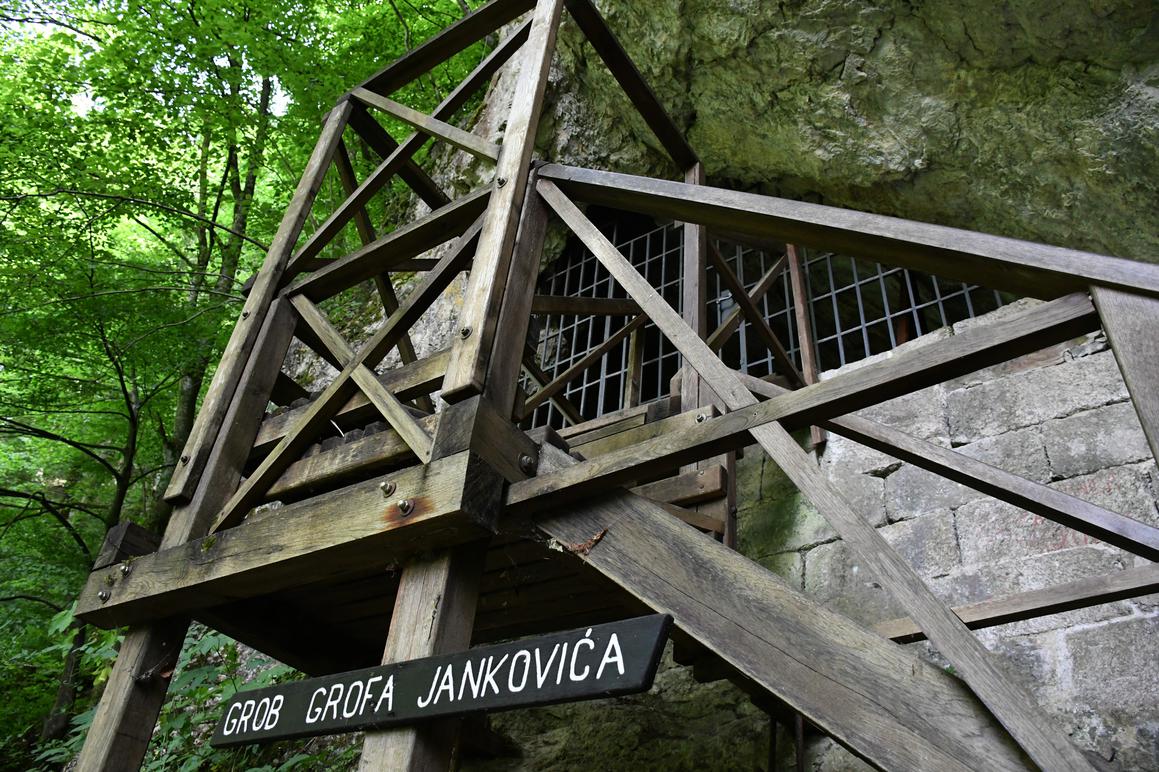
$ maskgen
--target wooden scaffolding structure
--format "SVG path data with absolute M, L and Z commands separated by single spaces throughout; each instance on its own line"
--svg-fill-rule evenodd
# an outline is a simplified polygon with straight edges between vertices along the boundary
M 1108 336 L 1154 454 L 1159 448 L 1159 266 L 868 214 L 708 187 L 700 161 L 589 0 L 493 0 L 343 96 L 331 112 L 238 321 L 166 495 L 176 506 L 169 528 L 154 550 L 117 531 L 80 596 L 77 615 L 93 624 L 130 626 L 80 758 L 80 770 L 120 770 L 140 765 L 190 619 L 197 619 L 309 673 L 320 674 L 464 649 L 474 643 L 636 615 L 645 607 L 673 615 L 678 660 L 736 682 L 775 716 L 800 716 L 879 769 L 1092 769 L 1090 762 L 976 639 L 973 629 L 1154 592 L 1159 572 L 1151 565 L 955 610 L 948 608 L 828 480 L 788 432 L 810 426 L 847 437 L 1151 560 L 1159 556 L 1159 529 L 862 418 L 851 412 L 1103 328 Z M 818 383 L 810 361 L 799 373 L 739 282 L 709 246 L 707 229 L 839 251 L 1047 300 L 1028 311 Z M 658 327 L 684 358 L 678 397 L 584 422 L 560 395 L 567 378 L 547 379 L 524 345 L 532 315 L 550 304 L 534 294 L 548 220 L 562 220 L 631 297 L 630 312 Z M 770 456 L 910 615 L 876 634 L 822 607 L 732 549 L 729 454 L 754 443 Z M 533 147 L 557 31 L 565 7 L 685 177 L 671 181 L 537 162 Z M 676 313 L 582 212 L 579 201 L 685 222 L 683 315 Z M 707 330 L 703 273 L 711 260 L 788 378 L 781 386 L 726 367 L 716 353 L 731 330 Z M 368 733 L 362 769 L 446 768 L 456 742 L 454 721 Z M 437 64 L 525 14 L 529 14 L 429 116 L 393 101 L 388 96 Z M 522 63 L 501 146 L 449 124 L 453 115 L 521 48 Z M 411 158 L 431 137 L 495 164 L 492 183 L 453 201 Z M 471 274 L 456 335 L 448 350 L 417 359 L 407 330 L 459 274 Z M 388 319 L 361 345 L 343 338 L 319 307 L 321 302 L 367 280 L 380 292 Z M 376 235 L 365 205 L 396 174 L 408 183 L 432 212 L 385 235 Z M 281 369 L 295 337 L 337 368 L 338 377 L 311 399 Z M 313 235 L 300 239 L 324 174 L 333 163 L 350 195 Z M 519 429 L 528 406 L 554 399 L 575 424 L 560 431 Z M 356 180 L 342 136 L 348 127 L 383 157 L 371 176 Z M 338 260 L 318 256 L 329 241 L 352 220 L 365 246 Z M 951 662 L 959 678 L 928 664 L 895 643 L 926 638 Z M 422 281 L 402 301 L 396 298 L 390 273 L 420 268 Z M 371 109 L 386 112 L 416 129 L 399 143 L 372 117 Z M 404 365 L 381 373 L 374 368 L 396 347 Z M 541 389 L 528 396 L 518 384 L 524 368 Z M 430 395 L 439 389 L 445 406 L 435 413 Z M 437 261 L 418 257 L 444 243 Z M 339 426 L 346 442 L 323 442 Z

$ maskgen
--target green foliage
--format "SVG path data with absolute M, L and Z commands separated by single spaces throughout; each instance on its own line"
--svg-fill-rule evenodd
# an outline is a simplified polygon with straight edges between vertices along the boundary
M 47 4 L 14 0 L 0 14 L 0 214 L 0 690 L 0 769 L 55 768 L 74 756 L 114 656 L 116 633 L 75 627 L 69 608 L 108 529 L 126 519 L 162 531 L 169 513 L 159 497 L 188 434 L 198 401 L 239 310 L 242 283 L 258 268 L 313 145 L 321 117 L 348 88 L 462 15 L 467 3 L 452 0 L 317 3 L 312 0 L 206 0 L 182 6 L 150 0 L 64 0 Z M 149 760 L 151 769 L 291 769 L 348 766 L 351 746 L 295 746 L 230 753 L 211 751 L 204 740 L 217 703 L 248 680 L 287 677 L 283 667 L 253 667 L 235 645 L 218 635 L 202 635 L 182 658 Z M 478 62 L 485 47 L 480 43 L 394 95 L 427 111 Z M 388 231 L 410 207 L 411 195 L 397 182 L 370 202 L 376 227 Z M 68 662 L 75 663 L 70 690 L 61 690 L 67 722 L 53 739 L 38 739 Z M 334 174 L 324 182 L 311 222 L 314 226 L 345 197 Z M 379 162 L 373 152 L 348 131 L 347 138 L 357 175 L 364 176 Z M 347 228 L 326 250 L 332 256 L 353 250 L 357 236 Z M 394 135 L 409 133 L 402 125 L 381 119 Z

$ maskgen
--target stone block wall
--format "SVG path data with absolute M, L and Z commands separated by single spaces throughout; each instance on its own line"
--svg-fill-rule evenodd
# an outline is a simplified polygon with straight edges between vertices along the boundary
M 1145 522 L 1159 525 L 1159 476 L 1106 339 L 1098 333 L 864 410 L 861 415 Z M 999 597 L 1146 564 L 1145 560 L 835 435 L 830 437 L 819 462 L 828 476 L 943 599 L 955 604 Z M 1125 769 L 1159 769 L 1159 597 L 1149 596 L 980 631 L 981 639 L 1008 662 L 1011 676 L 1022 680 L 1078 745 Z M 902 610 L 775 467 L 758 452 L 749 453 L 738 468 L 741 549 L 827 605 L 867 625 L 902 615 Z M 1023 301 L 984 317 L 946 328 L 883 356 L 925 345 L 978 324 L 994 324 L 1033 301 Z M 817 769 L 857 768 L 858 763 L 838 747 L 822 742 L 813 749 Z M 936 661 L 941 659 L 925 644 L 912 644 Z M 869 359 L 836 372 L 863 366 Z
M 1088 336 L 864 410 L 861 415 L 1149 523 L 1159 524 L 1159 476 L 1109 348 L 1101 334 Z M 1145 564 L 1134 556 L 834 435 L 818 460 L 825 473 L 944 600 L 957 604 L 1013 594 Z M 1159 769 L 1159 595 L 990 628 L 978 634 L 1082 749 L 1092 750 L 1118 770 Z M 768 720 L 728 683 L 696 684 L 687 670 L 668 663 L 649 694 L 592 703 L 553 707 L 492 716 L 493 727 L 511 739 L 520 756 L 466 765 L 472 769 L 766 769 Z M 903 611 L 760 449 L 753 447 L 738 462 L 739 550 L 819 601 L 868 626 L 901 615 Z M 869 768 L 831 741 L 813 736 L 807 748 L 812 771 L 858 770 Z M 882 357 L 940 340 L 977 324 L 996 324 L 1034 301 L 1022 301 L 992 314 L 937 331 Z M 792 738 L 780 733 L 781 768 L 791 768 Z M 927 643 L 910 645 L 939 665 L 949 666 Z

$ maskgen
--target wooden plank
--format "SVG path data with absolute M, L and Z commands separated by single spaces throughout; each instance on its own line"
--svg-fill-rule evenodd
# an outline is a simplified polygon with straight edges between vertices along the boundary
M 353 195 L 358 189 L 358 183 L 345 144 L 341 143 L 334 161 L 344 190 L 348 197 Z M 385 272 L 372 278 L 387 316 L 398 310 L 399 302 L 389 273 Z M 376 232 L 364 205 L 355 210 L 354 221 L 361 241 L 364 246 L 371 244 L 376 240 Z M 405 364 L 411 364 L 418 359 L 409 333 L 402 336 L 397 345 L 401 361 Z M 429 397 L 423 394 L 415 403 L 427 413 L 433 413 L 435 408 Z
M 287 291 L 292 294 L 302 294 L 317 303 L 354 285 L 391 269 L 394 261 L 415 257 L 461 234 L 486 208 L 491 195 L 490 189 L 485 188 L 467 195 L 411 223 L 401 227 L 363 247 L 298 280 Z
M 188 619 L 179 616 L 144 627 L 135 627 L 126 634 L 94 715 L 76 767 L 87 772 L 133 769 L 140 765 L 167 691 L 168 682 L 188 628 Z M 222 423 L 231 431 L 218 434 L 190 502 L 175 508 L 162 541 L 163 549 L 187 542 L 191 537 L 204 533 L 211 516 L 237 485 L 242 466 L 293 333 L 292 309 L 282 300 L 274 300 L 262 324 L 250 358 L 246 363 Z
M 385 160 L 390 159 L 401 147 L 380 123 L 373 118 L 361 103 L 354 102 L 350 118 L 350 126 L 367 144 L 373 150 Z M 433 179 L 406 154 L 396 169 L 396 173 L 432 210 L 446 205 L 450 199 Z
M 498 160 L 499 146 L 479 136 L 416 110 L 388 98 L 362 88 L 356 88 L 350 93 L 365 104 L 374 107 L 419 130 L 430 136 L 440 139 L 478 158 L 494 162 Z
M 420 467 L 412 467 L 311 499 L 254 514 L 238 527 L 138 558 L 128 576 L 106 570 L 92 574 L 78 600 L 78 616 L 99 627 L 131 624 L 161 615 L 187 613 L 202 608 L 380 568 L 424 550 L 456 545 L 486 536 L 493 524 L 495 502 L 501 494 L 501 483 L 474 454 L 463 453 Z M 97 595 L 104 590 L 112 596 L 104 602 Z M 395 484 L 388 496 L 382 483 Z
M 107 532 L 101 548 L 91 570 L 97 570 L 108 567 L 125 560 L 155 551 L 160 542 L 160 537 L 152 532 L 130 521 L 122 521 Z
M 819 382 L 819 373 L 816 361 L 817 353 L 811 320 L 809 295 L 806 290 L 803 263 L 794 244 L 786 244 L 786 255 L 790 271 L 790 280 L 793 299 L 794 313 L 802 365 L 802 374 L 805 385 Z M 825 441 L 824 429 L 813 425 L 810 429 L 812 445 L 815 449 Z
M 1093 298 L 1154 458 L 1159 459 L 1159 353 L 1159 300 L 1106 287 L 1092 287 Z
M 724 467 L 718 463 L 704 468 L 691 470 L 677 475 L 634 488 L 633 493 L 642 497 L 679 506 L 686 506 L 725 497 L 729 480 Z
M 343 100 L 331 113 L 318 140 L 247 299 L 217 368 L 164 496 L 169 502 L 184 502 L 190 499 L 220 428 L 269 307 L 275 296 L 294 244 L 301 232 L 338 144 L 352 108 L 349 100 Z
M 475 544 L 410 563 L 403 571 L 382 660 L 385 664 L 462 651 L 470 646 L 478 594 L 478 581 L 484 551 Z M 428 724 L 418 729 L 412 727 L 368 732 L 365 737 L 359 768 L 365 772 L 384 770 L 417 771 L 449 768 L 456 749 L 458 722 L 453 719 Z
M 240 487 L 225 506 L 211 530 L 216 531 L 235 525 L 284 471 L 319 434 L 355 391 L 356 387 L 351 375 L 361 366 L 374 367 L 454 278 L 470 255 L 479 231 L 477 221 L 440 260 L 440 267 L 428 273 L 400 307 L 363 345 L 356 356 L 314 402 L 309 405 L 294 424 Z
M 449 351 L 445 349 L 415 363 L 390 370 L 378 375 L 381 384 L 402 399 L 410 399 L 421 394 L 428 394 L 437 388 L 444 374 Z M 269 452 L 304 414 L 309 406 L 304 406 L 266 417 L 261 424 L 254 446 L 254 454 L 263 455 Z M 377 413 L 363 393 L 359 392 L 348 400 L 339 410 L 333 419 L 337 425 L 345 429 L 361 426 L 373 420 Z
M 742 317 L 742 311 L 739 304 L 724 318 L 718 326 L 709 336 L 706 342 L 712 351 L 719 351 L 739 327 Z M 782 256 L 765 272 L 752 291 L 748 293 L 748 297 L 754 305 L 760 302 L 783 272 L 787 260 Z
M 694 334 L 702 338 L 707 337 L 707 275 L 708 247 L 707 230 L 704 226 L 687 222 L 682 225 L 683 241 L 681 283 L 681 317 Z M 710 402 L 711 397 L 707 392 L 703 393 L 700 375 L 683 360 L 681 368 L 680 401 L 681 409 L 685 411 L 696 409 Z M 706 181 L 703 165 L 697 162 L 686 168 L 684 177 L 686 184 L 701 185 Z
M 914 438 L 896 429 L 856 416 L 849 415 L 823 422 L 824 426 L 843 436 L 1015 506 L 1099 539 L 1150 560 L 1159 560 L 1159 529 L 1147 524 L 1102 508 L 1052 488 L 1023 478 L 941 446 Z M 747 376 L 742 382 L 754 392 L 771 397 L 784 394 L 786 390 Z
M 431 437 L 390 391 L 384 388 L 374 372 L 364 364 L 356 366 L 350 376 L 367 398 L 423 463 L 430 462 Z M 304 296 L 299 295 L 291 297 L 291 302 L 302 318 L 320 338 L 325 346 L 341 361 L 343 367 L 353 363 L 358 355 L 336 330 L 322 312 Z
M 732 667 L 799 711 L 855 753 L 881 769 L 918 770 L 1026 769 L 1003 731 L 958 680 L 789 588 L 784 580 L 675 519 L 644 499 L 625 493 L 578 505 L 569 511 L 538 519 L 536 527 L 562 545 L 591 546 L 574 554 L 656 611 L 673 615 L 676 626 L 727 661 Z M 552 474 L 574 462 L 560 451 L 546 446 L 541 451 L 541 473 Z
M 535 351 L 530 346 L 525 344 L 524 357 L 522 363 L 522 368 L 532 382 L 541 389 L 551 382 L 551 377 L 535 362 Z M 583 423 L 584 419 L 578 409 L 570 399 L 563 395 L 557 393 L 550 398 L 552 403 L 572 425 Z M 522 407 L 518 407 L 519 412 L 524 412 Z
M 633 316 L 640 313 L 640 307 L 633 300 L 616 298 L 588 298 L 545 295 L 535 295 L 532 300 L 531 313 L 536 314 L 567 315 L 589 316 L 594 315 L 625 316 Z
M 634 407 L 640 404 L 642 391 L 643 351 L 644 344 L 643 337 L 643 330 L 641 329 L 633 332 L 629 340 L 629 347 L 627 361 L 627 370 L 624 381 L 623 404 L 627 407 Z
M 905 560 L 866 519 L 855 512 L 782 426 L 773 422 L 750 429 L 753 438 L 826 519 L 845 542 L 921 626 L 937 649 L 953 663 L 969 686 L 1033 760 L 1044 769 L 1091 770 L 1090 763 L 1064 736 L 1024 689 L 1003 675 L 991 654 L 946 606 L 934 595 Z M 757 401 L 731 369 L 724 365 L 621 254 L 551 183 L 541 183 L 540 192 L 626 291 L 651 313 L 651 319 L 731 411 L 755 405 Z
M 717 249 L 713 245 L 708 253 L 719 277 L 759 338 L 772 355 L 779 373 L 786 376 L 794 384 L 805 385 L 805 379 L 774 332 L 770 328 L 764 314 L 750 298 L 746 290 Z
M 304 270 L 310 270 L 308 263 L 371 199 L 425 143 L 429 137 L 421 132 L 416 132 L 402 142 L 348 197 L 310 238 L 303 244 L 294 260 L 295 265 L 301 262 Z M 518 28 L 481 62 L 433 111 L 433 117 L 443 120 L 450 120 L 478 89 L 485 85 L 526 39 L 530 23 L 525 23 Z
M 492 0 L 444 29 L 363 82 L 360 87 L 382 94 L 389 94 L 399 89 L 453 56 L 494 32 L 532 7 L 532 0 Z
M 700 161 L 680 130 L 671 118 L 630 58 L 590 0 L 567 0 L 567 6 L 570 14 L 645 121 L 664 147 L 679 169 L 688 169 Z
M 569 194 L 582 201 L 646 214 L 731 229 L 806 246 L 820 248 L 923 271 L 948 279 L 952 278 L 1046 300 L 1086 289 L 1092 284 L 1159 295 L 1159 265 L 1152 264 L 838 208 L 682 183 L 548 164 L 539 169 L 541 179 L 553 181 Z
M 457 402 L 482 391 L 494 342 L 504 289 L 519 224 L 534 143 L 563 0 L 537 0 L 519 79 L 516 85 L 496 172 L 496 188 L 489 204 L 466 294 L 467 301 L 459 318 L 461 334 L 452 347 L 451 359 L 442 394 L 444 401 Z
M 1118 571 L 1104 576 L 1090 577 L 997 599 L 990 599 L 953 608 L 954 613 L 971 629 L 980 629 L 1089 607 L 1159 592 L 1159 563 Z M 900 643 L 909 643 L 925 640 L 925 634 L 908 618 L 900 618 L 879 623 L 873 627 L 874 632 Z
M 600 360 L 609 352 L 621 344 L 624 339 L 634 331 L 644 326 L 647 322 L 647 317 L 640 315 L 625 324 L 609 336 L 597 346 L 591 349 L 541 389 L 526 398 L 520 420 L 528 417 L 536 408 L 561 390 L 570 382 Z
M 299 399 L 310 397 L 310 392 L 296 382 L 287 375 L 280 372 L 271 393 L 270 401 L 275 405 L 286 406 Z

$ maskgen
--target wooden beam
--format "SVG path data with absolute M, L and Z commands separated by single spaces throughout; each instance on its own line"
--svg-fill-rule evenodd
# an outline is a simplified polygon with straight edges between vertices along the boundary
M 378 376 L 381 383 L 401 399 L 410 399 L 422 394 L 428 394 L 437 388 L 445 372 L 448 350 L 443 350 L 412 364 L 386 371 Z M 258 456 L 265 455 L 281 440 L 308 409 L 308 405 L 266 417 L 261 424 L 253 449 Z M 347 429 L 363 425 L 373 420 L 376 412 L 364 394 L 357 392 L 338 410 L 333 419 L 341 428 Z
M 751 435 L 887 589 L 906 608 L 942 654 L 954 664 L 966 682 L 1031 758 L 1043 769 L 1092 770 L 1090 763 L 1064 736 L 1022 687 L 1008 679 L 999 669 L 991 653 L 928 588 L 910 565 L 889 545 L 877 529 L 848 505 L 810 458 L 780 424 L 774 422 L 751 428 Z M 758 402 L 732 370 L 725 366 L 609 241 L 549 182 L 539 183 L 541 194 L 633 299 L 649 310 L 653 321 L 731 411 L 754 406 Z
M 309 262 L 371 199 L 425 143 L 429 137 L 421 132 L 416 132 L 403 141 L 348 197 L 303 245 L 293 260 L 295 265 L 302 263 L 302 270 L 309 270 Z M 524 23 L 490 53 L 434 110 L 433 117 L 442 120 L 450 120 L 475 92 L 487 83 L 498 69 L 508 60 L 526 39 L 529 23 Z
M 953 481 L 1153 561 L 1159 560 L 1159 529 L 1097 506 L 1065 493 L 1007 472 L 953 450 L 912 437 L 895 429 L 852 414 L 822 422 L 831 431 Z M 750 376 L 742 376 L 743 384 L 754 393 L 772 398 L 784 394 L 786 390 Z
M 981 629 L 1074 610 L 1159 592 L 1159 563 L 1118 571 L 1102 576 L 1090 577 L 997 599 L 990 599 L 953 608 L 954 613 L 971 629 Z M 925 640 L 926 636 L 910 619 L 904 617 L 879 623 L 873 627 L 874 632 L 900 643 L 910 643 Z
M 781 342 L 770 328 L 764 315 L 755 302 L 751 300 L 746 289 L 730 268 L 714 244 L 709 251 L 709 255 L 719 277 L 766 348 L 770 351 L 779 373 L 785 375 L 792 384 L 805 385 L 807 381 L 798 369 Z
M 87 772 L 114 772 L 140 766 L 158 716 L 189 622 L 174 610 L 153 616 L 165 620 L 128 631 L 99 701 L 76 767 Z M 292 308 L 282 300 L 272 301 L 224 416 L 223 425 L 231 428 L 216 437 L 191 501 L 174 509 L 161 544 L 162 549 L 185 543 L 194 536 L 203 534 L 215 511 L 237 485 L 245 458 L 293 334 Z M 94 573 L 100 575 L 124 576 L 119 569 Z
M 632 493 L 657 501 L 682 506 L 687 506 L 722 498 L 727 494 L 728 478 L 723 465 L 714 464 L 705 468 L 692 470 L 667 478 L 634 488 Z
M 318 140 L 247 299 L 214 375 L 164 496 L 169 502 L 184 502 L 189 500 L 217 436 L 270 305 L 274 298 L 295 242 L 302 230 L 352 109 L 351 101 L 345 99 L 331 113 Z
M 616 298 L 588 298 L 545 295 L 536 295 L 532 298 L 531 313 L 538 314 L 591 316 L 596 315 L 621 316 L 633 316 L 640 313 L 640 307 L 633 300 Z
M 1092 284 L 1159 296 L 1159 265 L 1151 264 L 833 207 L 648 178 L 548 164 L 540 169 L 540 178 L 554 182 L 569 195 L 583 201 L 646 214 L 725 228 L 897 265 L 1033 297 L 1049 299 L 1086 289 Z
M 455 277 L 470 256 L 480 227 L 477 221 L 440 260 L 440 267 L 428 273 L 400 307 L 363 345 L 356 356 L 314 402 L 309 405 L 289 431 L 260 463 L 225 506 L 211 530 L 216 531 L 236 525 L 257 502 L 269 487 L 319 434 L 357 389 L 351 375 L 361 366 L 374 367 Z
M 589 0 L 566 0 L 569 12 L 595 50 L 679 169 L 688 169 L 699 163 L 698 157 L 645 80 L 598 11 Z
M 683 240 L 681 282 L 681 316 L 693 333 L 703 339 L 707 337 L 707 278 L 708 248 L 707 229 L 701 225 L 687 222 L 682 225 Z M 687 362 L 683 360 L 681 369 L 680 398 L 681 409 L 685 411 L 696 409 L 711 402 L 711 396 L 707 391 L 703 391 L 700 376 Z M 697 162 L 686 168 L 684 177 L 686 184 L 701 185 L 706 181 L 703 165 Z
M 786 244 L 786 255 L 790 271 L 790 279 L 794 310 L 794 314 L 802 365 L 802 376 L 806 385 L 818 382 L 819 374 L 816 360 L 817 356 L 816 344 L 812 326 L 810 310 L 810 298 L 806 288 L 803 262 L 794 244 Z M 810 427 L 812 445 L 815 449 L 825 442 L 824 430 L 816 426 Z
M 431 437 L 391 392 L 382 385 L 373 371 L 364 364 L 357 364 L 350 376 L 367 398 L 423 463 L 430 462 Z M 328 349 L 342 364 L 343 369 L 354 362 L 358 354 L 342 337 L 320 310 L 304 296 L 298 295 L 291 298 L 292 303 L 301 316 Z
M 476 135 L 383 96 L 362 88 L 356 88 L 350 93 L 365 104 L 374 107 L 428 135 L 442 140 L 480 159 L 496 162 L 499 154 L 499 146 Z
M 354 194 L 358 187 L 357 179 L 345 145 L 343 142 L 339 147 L 335 162 L 344 191 L 348 197 Z M 387 317 L 398 309 L 399 303 L 389 272 L 384 272 L 372 278 Z M 364 205 L 355 210 L 354 219 L 361 243 L 365 246 L 374 242 L 377 238 L 374 227 Z M 399 340 L 397 347 L 401 361 L 406 365 L 415 362 L 418 358 L 408 332 Z M 420 408 L 429 413 L 433 413 L 435 408 L 428 396 L 424 395 L 415 402 Z
M 1154 458 L 1159 459 L 1159 300 L 1114 289 L 1093 286 L 1091 292 L 1104 327 Z
M 514 94 L 496 172 L 496 189 L 487 210 L 478 250 L 466 293 L 468 300 L 459 319 L 461 334 L 452 347 L 451 359 L 442 394 L 444 401 L 456 402 L 481 392 L 489 366 L 504 289 L 519 223 L 548 72 L 564 0 L 537 0 L 521 71 Z
M 354 102 L 349 125 L 369 146 L 385 160 L 389 159 L 400 151 L 400 146 L 381 124 L 373 118 L 361 103 Z M 406 154 L 395 172 L 432 210 L 446 205 L 450 199 L 436 182 Z
M 601 359 L 610 351 L 620 345 L 627 336 L 647 323 L 647 317 L 640 315 L 622 326 L 597 346 L 590 350 L 541 389 L 526 399 L 520 420 L 529 416 L 531 412 L 561 390 L 564 386 Z
M 403 571 L 382 660 L 385 664 L 462 651 L 470 646 L 478 596 L 478 581 L 485 549 L 478 545 L 470 545 L 410 563 Z M 458 719 L 426 725 L 420 728 L 411 727 L 367 732 L 358 769 L 368 772 L 384 770 L 412 772 L 450 768 L 457 749 Z
M 547 386 L 551 381 L 551 376 L 542 369 L 535 361 L 535 351 L 525 344 L 524 356 L 522 364 L 523 369 L 534 384 L 541 389 Z M 550 400 L 562 414 L 572 425 L 580 424 L 585 421 L 578 409 L 570 399 L 564 395 L 556 393 L 550 397 Z
M 729 665 L 805 715 L 856 754 L 882 769 L 930 770 L 1025 769 L 1016 748 L 964 686 L 950 675 L 789 588 L 784 580 L 675 519 L 652 502 L 624 493 L 581 504 L 535 521 L 538 530 L 658 612 L 672 614 L 677 627 L 722 657 Z M 574 461 L 555 448 L 542 447 L 540 474 L 556 475 Z
M 721 322 L 709 336 L 706 342 L 711 350 L 719 352 L 739 327 L 743 315 L 741 308 L 738 304 Z M 754 305 L 760 302 L 770 290 L 783 271 L 787 260 L 782 256 L 769 268 L 757 283 L 753 290 L 747 294 L 750 300 Z
M 417 256 L 461 234 L 486 208 L 492 194 L 490 188 L 483 188 L 446 205 L 415 221 L 399 228 L 354 252 L 296 281 L 287 291 L 292 294 L 303 294 L 316 303 L 348 288 L 391 269 L 396 261 Z
M 503 488 L 494 473 L 474 455 L 466 452 L 419 467 L 412 467 L 311 499 L 255 514 L 237 527 L 136 559 L 128 576 L 109 570 L 92 573 L 78 600 L 77 614 L 87 622 L 105 627 L 132 624 L 159 616 L 187 613 L 225 603 L 382 568 L 424 550 L 456 545 L 487 536 L 494 522 L 494 506 Z M 103 590 L 111 595 L 104 601 L 98 596 Z
M 122 561 L 155 551 L 160 542 L 160 536 L 130 521 L 122 521 L 107 532 L 101 548 L 91 570 L 106 568 Z
M 492 0 L 449 26 L 363 82 L 360 87 L 382 94 L 389 94 L 399 89 L 453 56 L 494 32 L 532 7 L 532 0 Z

